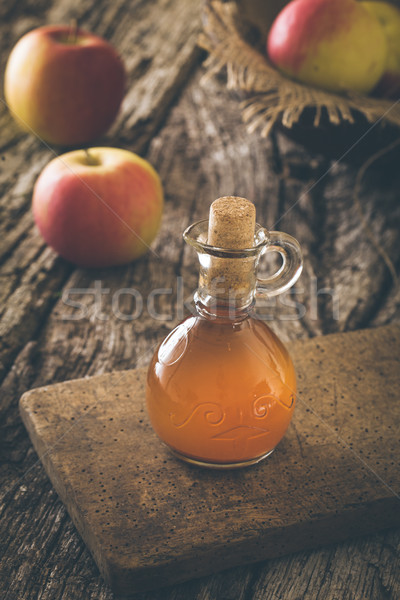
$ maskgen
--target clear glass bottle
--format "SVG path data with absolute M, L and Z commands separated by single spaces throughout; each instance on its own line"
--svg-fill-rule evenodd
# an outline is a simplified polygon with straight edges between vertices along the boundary
M 270 232 L 256 224 L 253 247 L 242 249 L 224 249 L 207 244 L 208 220 L 191 225 L 184 233 L 184 240 L 196 249 L 200 264 L 199 284 L 195 297 L 196 314 L 187 318 L 174 329 L 158 347 L 149 366 L 147 382 L 147 408 L 154 430 L 176 455 L 188 462 L 207 467 L 232 468 L 254 464 L 269 455 L 283 437 L 291 419 L 295 404 L 296 384 L 294 368 L 288 352 L 266 323 L 252 315 L 256 294 L 272 296 L 284 292 L 298 279 L 302 268 L 301 252 L 298 242 L 290 236 L 279 232 Z M 282 257 L 282 266 L 272 277 L 264 280 L 257 278 L 257 267 L 261 256 L 268 251 L 278 251 Z

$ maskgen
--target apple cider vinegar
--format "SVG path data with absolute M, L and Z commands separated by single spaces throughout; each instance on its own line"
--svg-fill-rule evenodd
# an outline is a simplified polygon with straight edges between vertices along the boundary
M 198 250 L 200 265 L 199 287 L 195 296 L 197 314 L 189 317 L 174 329 L 159 346 L 149 366 L 147 382 L 147 407 L 154 430 L 176 455 L 189 462 L 215 468 L 231 468 L 252 464 L 268 456 L 283 437 L 291 419 L 295 405 L 296 385 L 294 368 L 287 350 L 267 325 L 251 315 L 256 287 L 266 293 L 275 294 L 287 289 L 301 273 L 301 255 L 297 242 L 289 236 L 276 232 L 269 232 L 255 224 L 255 211 L 252 203 L 240 198 L 229 197 L 216 200 L 211 207 L 209 223 L 201 222 L 189 227 L 184 234 L 185 240 Z M 256 269 L 260 254 L 269 249 L 279 251 L 283 258 L 283 267 L 269 280 L 257 280 Z

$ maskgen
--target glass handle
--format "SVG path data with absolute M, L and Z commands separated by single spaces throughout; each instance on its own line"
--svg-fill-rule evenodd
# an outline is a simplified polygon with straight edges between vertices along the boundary
M 264 252 L 278 252 L 282 258 L 282 264 L 276 273 L 266 279 L 257 278 L 257 282 L 256 295 L 261 297 L 266 295 L 271 297 L 284 292 L 290 288 L 298 279 L 301 273 L 303 266 L 302 254 L 300 246 L 296 239 L 289 235 L 278 231 L 272 231 L 268 233 L 270 241 Z

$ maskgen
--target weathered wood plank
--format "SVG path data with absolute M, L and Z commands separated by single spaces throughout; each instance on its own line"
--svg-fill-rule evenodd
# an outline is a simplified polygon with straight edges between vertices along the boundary
M 127 594 L 182 581 L 232 565 L 239 565 L 277 556 L 400 524 L 400 476 L 393 463 L 400 452 L 400 442 L 396 432 L 400 424 L 400 407 L 394 406 L 400 384 L 400 326 L 294 341 L 290 346 L 299 381 L 296 410 L 290 427 L 273 455 L 255 467 L 237 472 L 206 471 L 186 465 L 174 458 L 151 429 L 145 405 L 146 369 L 137 369 L 66 382 L 27 392 L 20 400 L 20 412 L 34 445 L 55 488 L 58 492 L 105 578 L 116 592 Z M 213 427 L 213 436 L 226 430 L 226 421 L 219 428 Z M 380 402 L 376 404 L 376 389 L 380 389 Z
M 111 5 L 96 3 L 96 11 L 91 1 L 73 5 L 61 0 L 52 5 L 46 14 L 40 14 L 39 6 L 34 18 L 26 19 L 21 7 L 21 17 L 13 20 L 13 29 L 3 40 L 2 62 L 8 55 L 9 50 L 21 35 L 31 28 L 47 22 L 68 22 L 75 17 L 81 25 L 109 39 L 119 51 L 125 62 L 128 74 L 127 91 L 120 114 L 113 127 L 99 143 L 106 145 L 126 146 L 137 152 L 143 151 L 167 112 L 172 100 L 185 83 L 189 72 L 198 61 L 200 54 L 196 41 L 200 26 L 200 4 L 194 1 L 172 0 L 132 4 L 129 9 L 123 0 Z M 33 184 L 44 165 L 62 150 L 52 148 L 31 136 L 20 133 L 7 111 L 3 100 L 1 107 L 2 137 L 0 171 L 0 212 L 0 257 L 5 261 L 0 270 L 0 280 L 4 282 L 1 293 L 2 313 L 0 324 L 0 379 L 4 376 L 12 360 L 25 343 L 35 335 L 42 317 L 52 307 L 59 285 L 65 281 L 72 268 L 46 251 L 42 258 L 43 243 L 33 229 L 30 213 L 30 202 Z M 32 260 L 34 273 L 25 275 L 21 283 L 18 276 Z M 43 285 L 39 288 L 37 281 L 39 271 Z

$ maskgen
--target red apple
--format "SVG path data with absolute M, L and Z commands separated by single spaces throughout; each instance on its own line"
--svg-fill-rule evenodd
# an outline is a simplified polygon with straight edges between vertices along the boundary
M 80 266 L 91 267 L 102 267 L 128 263 L 146 252 L 156 235 L 160 225 L 163 205 L 163 193 L 159 176 L 149 163 L 135 154 L 125 150 L 107 147 L 72 151 L 55 158 L 44 168 L 35 184 L 33 194 L 33 212 L 35 221 L 44 239 L 59 255 Z
M 270 60 L 285 74 L 307 84 L 335 92 L 353 91 L 366 94 L 372 90 L 382 75 L 387 55 L 387 42 L 382 27 L 376 18 L 366 10 L 362 4 L 354 0 L 293 0 L 281 11 L 271 27 L 267 43 L 267 49 Z
M 388 54 L 383 75 L 374 90 L 374 94 L 381 97 L 396 99 L 400 99 L 400 9 L 392 4 L 381 1 L 364 1 L 362 3 L 365 8 L 378 19 L 383 29 L 387 39 L 388 45 Z
M 33 30 L 22 37 L 12 50 L 6 66 L 4 86 L 5 98 L 13 116 L 22 128 L 31 132 L 51 144 L 64 145 L 85 144 L 95 139 L 107 130 L 115 118 L 124 95 L 125 73 L 122 61 L 113 47 L 105 40 L 84 30 L 61 26 L 46 26 Z

